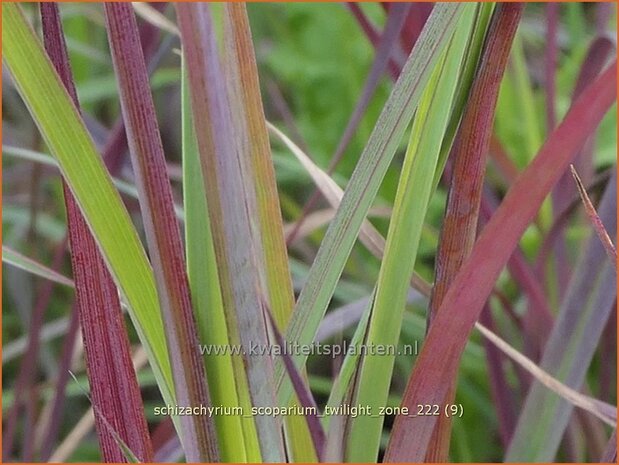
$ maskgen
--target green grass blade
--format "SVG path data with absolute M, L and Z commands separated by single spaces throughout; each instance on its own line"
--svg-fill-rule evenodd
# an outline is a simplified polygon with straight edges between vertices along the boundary
M 466 6 L 460 4 L 444 3 L 436 6 L 410 56 L 391 94 L 352 176 L 339 209 L 325 236 L 296 305 L 292 320 L 287 331 L 285 339 L 303 344 L 311 343 L 332 296 L 363 221 L 378 190 L 379 186 L 394 155 L 401 138 L 412 117 L 434 64 L 455 30 L 455 24 Z M 282 364 L 277 364 L 276 377 L 279 399 L 287 400 L 292 392 L 289 382 L 284 383 L 284 372 Z M 301 367 L 305 362 L 306 356 L 295 356 L 295 362 Z
M 468 5 L 461 17 L 451 43 L 435 69 L 430 82 L 423 95 L 415 118 L 399 184 L 376 290 L 376 295 L 370 319 L 366 343 L 371 346 L 394 346 L 398 343 L 407 292 L 414 267 L 422 228 L 428 204 L 433 188 L 433 181 L 449 119 L 458 80 L 458 74 L 472 29 L 476 11 L 475 5 Z M 360 371 L 354 403 L 371 407 L 373 412 L 378 412 L 387 400 L 395 355 L 384 356 L 366 353 L 361 362 Z M 377 460 L 384 417 L 376 415 L 363 415 L 351 420 L 346 459 L 352 462 L 364 462 Z
M 76 199 L 92 233 L 96 240 L 116 284 L 129 308 L 129 313 L 146 350 L 164 400 L 174 405 L 174 393 L 171 372 L 152 270 L 134 227 L 81 119 L 31 28 L 27 23 L 17 4 L 2 3 L 3 23 L 2 34 L 3 58 L 13 77 L 20 94 L 26 103 L 42 135 L 59 165 L 63 175 Z
M 6 263 L 35 275 L 68 287 L 74 288 L 74 281 L 48 267 L 18 252 L 7 246 L 2 245 L 2 262 Z
M 273 359 L 269 356 L 252 356 L 249 349 L 254 346 L 267 346 L 268 338 L 264 315 L 267 291 L 261 267 L 260 243 L 255 222 L 255 187 L 249 160 L 243 146 L 245 135 L 239 133 L 238 99 L 230 94 L 231 88 L 224 68 L 212 16 L 212 5 L 178 3 L 176 10 L 185 53 L 192 101 L 192 108 L 202 171 L 204 177 L 223 300 L 229 339 L 232 344 L 239 344 L 246 350 L 242 357 L 235 357 L 235 376 L 241 384 L 246 377 L 247 383 L 239 386 L 239 395 L 249 392 L 253 406 L 268 406 L 276 404 L 273 376 Z M 275 462 L 285 460 L 285 454 L 281 431 L 281 418 L 259 415 L 254 417 L 262 459 Z
M 182 142 L 183 194 L 185 213 L 185 231 L 187 266 L 189 281 L 196 320 L 201 344 L 226 347 L 229 343 L 219 282 L 219 275 L 216 262 L 203 177 L 202 175 L 191 114 L 191 107 L 184 60 L 182 67 Z M 240 406 L 232 365 L 232 358 L 229 353 L 215 355 L 205 355 L 204 357 L 212 403 L 217 406 L 231 407 Z M 247 462 L 248 458 L 241 417 L 235 415 L 216 415 L 215 421 L 219 442 L 221 458 L 223 462 Z M 244 420 L 253 427 L 253 421 Z M 259 459 L 259 455 L 252 460 Z

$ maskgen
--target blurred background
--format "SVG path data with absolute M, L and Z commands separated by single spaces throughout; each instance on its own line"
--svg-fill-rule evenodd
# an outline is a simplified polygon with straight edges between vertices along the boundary
M 388 7 L 375 2 L 354 6 L 343 3 L 316 4 L 254 3 L 248 6 L 259 66 L 266 117 L 297 143 L 320 166 L 326 169 L 363 90 L 374 56 L 374 47 L 361 18 L 365 18 L 377 34 L 383 28 Z M 94 428 L 88 421 L 89 404 L 81 341 L 74 318 L 73 290 L 3 263 L 2 282 L 2 364 L 3 368 L 2 407 L 4 416 L 13 406 L 14 384 L 22 363 L 30 364 L 35 373 L 19 429 L 18 442 L 28 455 L 43 448 L 67 461 L 91 462 L 100 460 Z M 594 39 L 607 38 L 613 56 L 616 43 L 616 7 L 610 3 L 569 3 L 556 5 L 556 66 L 554 115 L 548 114 L 548 5 L 527 4 L 500 94 L 487 178 L 489 187 L 499 199 L 515 175 L 534 157 L 553 125 L 560 121 L 570 104 L 579 75 Z M 3 245 L 70 278 L 71 273 L 66 241 L 66 220 L 58 171 L 36 158 L 48 152 L 3 66 L 2 109 L 3 160 L 2 211 Z M 119 101 L 107 43 L 102 6 L 88 3 L 66 3 L 61 10 L 79 98 L 94 140 L 103 142 L 119 117 Z M 466 413 L 455 422 L 450 459 L 457 462 L 501 462 L 504 450 L 488 373 L 487 354 L 483 340 L 474 333 L 462 361 L 457 396 Z M 296 291 L 300 288 L 321 241 L 328 216 L 310 215 L 308 228 L 295 231 L 294 225 L 315 189 L 309 175 L 283 145 L 274 140 L 272 144 L 284 221 L 289 225 L 289 253 Z M 152 70 L 151 83 L 177 204 L 182 207 L 180 183 L 180 62 L 178 38 L 163 29 L 148 62 Z M 364 247 L 355 246 L 331 305 L 333 309 L 369 296 L 376 281 L 380 264 Z M 606 116 L 591 146 L 590 172 L 580 173 L 593 198 L 598 198 L 616 164 L 616 108 Z M 616 313 L 612 314 L 587 377 L 590 395 L 616 405 Z M 333 177 L 342 188 L 346 184 L 394 82 L 392 70 L 382 77 Z M 496 284 L 501 296 L 490 301 L 498 333 L 521 351 L 525 345 L 506 307 L 517 317 L 526 306 L 527 296 L 506 272 Z M 569 428 L 557 459 L 565 461 L 597 460 L 605 444 L 585 415 L 576 414 Z M 422 238 L 416 272 L 432 281 L 435 255 L 447 191 L 444 182 L 432 199 Z M 373 223 L 385 236 L 406 143 L 406 136 L 375 201 Z M 153 407 L 162 403 L 152 374 L 146 365 L 138 373 L 155 446 L 170 437 L 171 423 L 153 415 Z M 311 386 L 319 405 L 326 401 L 339 360 L 313 357 L 308 365 Z M 577 204 L 564 226 L 569 262 L 575 264 L 582 242 L 592 230 Z M 406 314 L 400 342 L 422 341 L 425 330 L 425 301 L 411 304 Z M 390 404 L 397 405 L 415 357 L 401 356 L 397 358 Z M 530 227 L 520 243 L 527 259 L 534 263 L 545 236 L 536 227 Z M 512 407 L 517 413 L 524 397 L 515 368 L 505 360 L 506 372 L 515 397 Z M 120 157 L 117 177 L 132 185 L 133 177 L 128 156 Z M 64 379 L 58 392 L 59 368 L 68 357 L 74 378 Z M 414 9 L 417 28 L 422 26 L 432 4 L 424 4 Z M 50 432 L 51 411 L 63 395 L 65 407 Z M 40 29 L 37 5 L 23 4 L 35 28 Z M 554 313 L 560 307 L 556 291 L 549 288 L 548 298 Z M 138 212 L 137 200 L 128 194 L 123 196 L 130 211 Z M 175 22 L 173 6 L 160 4 L 156 7 Z M 328 212 L 328 204 L 320 198 L 311 211 Z M 399 48 L 406 54 L 412 43 L 404 35 Z M 350 331 L 343 331 L 335 340 L 349 338 Z M 24 356 L 34 343 L 35 355 Z

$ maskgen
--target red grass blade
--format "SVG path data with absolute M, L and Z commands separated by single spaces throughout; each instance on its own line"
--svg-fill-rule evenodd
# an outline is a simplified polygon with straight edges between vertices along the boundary
M 72 314 L 70 326 L 65 339 L 58 378 L 56 382 L 56 395 L 52 402 L 51 413 L 46 426 L 37 425 L 37 427 L 44 427 L 46 432 L 41 446 L 40 457 L 41 461 L 48 461 L 53 451 L 54 445 L 58 436 L 65 405 L 65 389 L 70 376 L 68 370 L 72 356 L 78 328 L 74 328 L 74 320 L 76 321 L 75 325 L 79 327 L 78 311 L 75 307 Z M 120 116 L 106 136 L 106 142 L 101 152 L 103 160 L 111 175 L 115 174 L 121 169 L 126 156 L 127 144 L 124 123 Z M 144 55 L 151 61 L 148 71 L 152 71 L 158 61 L 154 55 L 160 38 L 159 29 L 147 23 L 142 23 L 140 27 L 140 36 L 142 40 Z M 165 3 L 159 3 L 155 8 L 165 8 Z M 47 421 L 46 417 L 40 421 Z
M 447 203 L 446 211 L 440 236 L 434 285 L 428 315 L 428 327 L 431 328 L 433 319 L 438 315 L 444 297 L 453 280 L 471 251 L 476 236 L 487 154 L 492 133 L 495 110 L 500 85 L 505 69 L 513 40 L 524 6 L 520 3 L 498 5 L 489 28 L 477 75 L 472 85 L 471 92 L 452 154 L 454 161 L 453 173 Z M 451 429 L 451 417 L 441 416 L 438 420 L 425 459 L 429 462 L 445 462 L 448 458 Z M 452 386 L 444 403 L 454 403 L 456 378 L 450 381 Z
M 415 366 L 402 403 L 412 409 L 414 405 L 442 403 L 458 368 L 459 360 L 469 334 L 483 307 L 500 273 L 527 227 L 535 216 L 545 198 L 616 99 L 616 82 L 617 74 L 615 62 L 583 92 L 581 96 L 572 106 L 565 118 L 548 139 L 532 162 L 516 181 L 477 241 L 468 260 L 464 263 L 445 296 Z M 386 461 L 405 461 L 416 457 L 419 461 L 425 454 L 432 430 L 437 420 L 436 416 L 408 417 L 398 416 L 386 455 Z
M 97 123 L 85 114 L 84 119 L 94 139 L 103 144 L 102 140 L 105 140 L 105 144 L 102 148 L 102 158 L 111 175 L 115 175 L 120 170 L 125 159 L 125 154 L 127 147 L 124 125 L 122 118 L 118 119 L 109 133 L 101 134 Z M 159 35 L 158 29 L 148 24 L 143 24 L 139 30 L 142 38 L 145 56 L 153 57 L 153 64 L 157 61 L 154 55 Z M 50 426 L 46 428 L 46 437 L 41 448 L 41 460 L 46 460 L 51 452 L 50 448 L 58 432 L 54 426 L 56 419 L 62 413 L 60 408 L 55 405 L 50 420 Z M 47 308 L 52 284 L 48 282 L 39 293 L 41 297 L 37 302 L 33 313 L 36 317 Z M 11 444 L 14 430 L 13 413 L 8 416 L 7 426 L 4 431 L 6 440 L 3 445 L 10 448 L 7 444 Z M 59 245 L 57 254 L 64 254 L 68 241 L 68 234 Z M 25 356 L 24 365 L 33 367 L 32 356 Z M 55 402 L 60 402 L 63 396 L 64 389 L 60 389 Z M 38 343 L 34 337 L 29 340 L 28 347 Z M 61 265 L 59 261 L 52 271 L 58 271 Z M 160 8 L 165 4 L 158 4 L 156 8 Z M 63 375 L 63 380 L 68 380 L 67 376 Z M 37 331 L 32 330 L 34 336 Z M 17 389 L 18 393 L 24 389 Z M 19 401 L 14 404 L 19 406 Z
M 197 349 L 198 341 L 185 266 L 183 247 L 174 208 L 170 183 L 167 175 L 165 158 L 135 17 L 130 4 L 106 3 L 105 8 L 109 42 L 117 78 L 123 115 L 136 178 L 148 246 L 158 289 L 161 309 L 173 374 L 177 405 L 183 406 L 210 405 L 204 365 Z M 217 445 L 212 420 L 204 416 L 191 416 L 180 417 L 180 432 L 187 460 L 191 462 L 215 462 L 218 456 Z
M 443 224 L 439 241 L 435 282 L 430 305 L 429 326 L 438 312 L 444 297 L 451 283 L 472 249 L 476 234 L 485 169 L 486 157 L 489 148 L 495 109 L 498 92 L 509 54 L 512 42 L 523 8 L 522 4 L 508 4 L 499 6 L 487 35 L 487 43 L 483 52 L 482 59 L 461 124 L 452 155 L 454 162 L 452 177 Z
M 110 426 L 141 461 L 152 461 L 153 453 L 147 427 L 138 383 L 131 359 L 129 345 L 117 291 L 96 244 L 69 189 L 64 184 L 65 198 L 67 210 L 72 262 L 76 287 L 77 302 L 84 341 L 88 373 L 92 394 L 93 405 L 98 408 L 95 416 L 103 458 L 110 462 L 126 462 L 125 455 L 110 430 Z M 45 47 L 62 81 L 76 104 L 78 105 L 57 5 L 53 3 L 42 3 L 41 10 Z

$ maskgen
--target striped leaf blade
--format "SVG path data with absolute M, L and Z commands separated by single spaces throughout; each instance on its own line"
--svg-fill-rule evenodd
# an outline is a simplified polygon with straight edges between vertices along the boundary
M 92 401 L 95 408 L 95 416 L 102 455 L 105 461 L 114 462 L 123 460 L 126 449 L 143 461 L 153 461 L 153 449 L 148 430 L 139 385 L 131 359 L 130 344 L 117 290 L 85 221 L 70 190 L 63 181 L 73 273 L 76 285 L 76 300 L 82 334 Z M 78 109 L 79 105 L 71 70 L 58 7 L 56 3 L 43 3 L 40 7 L 45 49 L 64 86 Z M 110 433 L 107 423 L 118 436 Z M 124 450 L 119 442 L 126 446 Z
M 410 122 L 434 65 L 453 34 L 458 19 L 464 9 L 463 4 L 445 3 L 436 6 L 410 56 L 381 114 L 351 178 L 337 213 L 330 225 L 311 268 L 306 282 L 297 301 L 291 322 L 286 332 L 286 340 L 307 344 L 311 343 L 328 305 L 363 222 L 406 128 Z M 279 364 L 276 371 L 277 388 L 280 401 L 289 399 L 292 392 L 290 384 L 284 381 L 283 365 Z M 308 357 L 297 354 L 295 361 L 299 367 L 304 364 Z
M 234 89 L 229 81 L 223 64 L 212 16 L 212 4 L 176 4 L 177 16 L 186 59 L 192 104 L 192 110 L 207 198 L 226 320 L 230 342 L 245 349 L 244 353 L 233 360 L 239 395 L 249 394 L 252 406 L 276 406 L 275 391 L 273 381 L 273 361 L 270 356 L 252 356 L 250 348 L 255 345 L 266 347 L 269 341 L 265 318 L 268 292 L 261 266 L 261 245 L 255 216 L 255 181 L 251 173 L 251 164 L 243 150 L 244 136 L 238 133 L 241 121 L 237 120 L 238 96 L 230 94 Z M 263 461 L 284 461 L 285 453 L 281 432 L 281 418 L 261 415 L 253 417 L 259 442 L 259 451 Z
M 476 5 L 466 5 L 451 41 L 434 70 L 429 84 L 424 91 L 414 121 L 395 200 L 394 209 L 390 224 L 365 343 L 369 346 L 397 346 L 409 283 L 412 276 L 426 211 L 433 188 L 433 181 L 446 131 L 457 86 L 459 72 L 474 23 L 476 11 Z M 354 403 L 368 406 L 375 412 L 385 405 L 389 391 L 395 355 L 364 354 L 361 362 Z M 351 420 L 346 459 L 353 462 L 376 461 L 378 454 L 384 417 L 378 415 L 362 415 Z
M 164 400 L 174 405 L 174 390 L 162 322 L 159 315 L 157 295 L 152 269 L 128 214 L 98 154 L 94 144 L 78 112 L 44 52 L 40 43 L 16 4 L 2 3 L 3 21 L 3 58 L 14 79 L 17 88 L 29 109 L 73 194 L 100 249 L 115 282 L 129 309 L 129 313 L 146 350 Z
M 268 292 L 269 308 L 280 331 L 284 331 L 290 320 L 294 304 L 294 297 L 276 181 L 260 90 L 257 65 L 245 3 L 227 3 L 224 9 L 224 41 L 226 54 L 227 78 L 231 85 L 230 98 L 236 102 L 233 114 L 236 130 L 236 137 L 245 141 L 241 146 L 241 155 L 249 161 L 248 174 L 252 177 L 255 190 L 255 202 L 252 216 L 256 218 L 259 255 L 259 266 L 265 288 Z M 312 439 L 304 418 L 295 415 L 284 419 L 288 453 L 292 461 L 312 462 L 317 460 Z M 292 399 L 290 405 L 299 405 L 297 399 Z
M 191 113 L 191 104 L 187 81 L 185 61 L 183 58 L 182 67 L 182 146 L 183 194 L 185 213 L 185 239 L 188 277 L 191 290 L 195 316 L 201 344 L 222 347 L 227 346 L 229 342 L 219 282 L 219 277 L 212 238 L 206 195 Z M 234 377 L 230 353 L 212 355 L 204 353 L 204 359 L 213 405 L 228 407 L 241 406 Z M 216 415 L 215 420 L 222 462 L 249 462 L 243 430 L 242 419 L 236 415 Z

